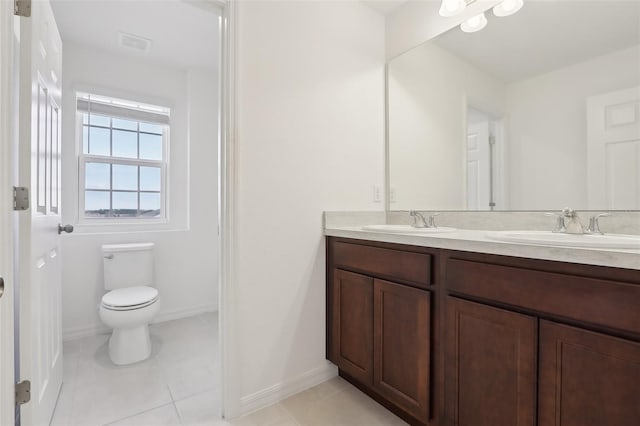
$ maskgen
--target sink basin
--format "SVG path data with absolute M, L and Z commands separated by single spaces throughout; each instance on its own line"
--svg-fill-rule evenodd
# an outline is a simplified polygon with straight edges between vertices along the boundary
M 545 231 L 496 231 L 486 233 L 487 238 L 501 241 L 510 242 L 556 246 L 611 249 L 615 248 L 620 249 L 640 249 L 640 236 L 617 234 L 607 234 L 603 235 L 593 234 L 589 235 L 556 233 Z
M 361 228 L 366 231 L 383 232 L 399 233 L 410 234 L 434 234 L 451 232 L 455 232 L 457 230 L 454 228 L 445 227 L 427 228 L 418 228 L 408 225 L 368 225 Z

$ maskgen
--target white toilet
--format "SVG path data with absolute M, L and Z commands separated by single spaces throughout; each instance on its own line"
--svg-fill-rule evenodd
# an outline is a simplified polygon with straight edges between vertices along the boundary
M 114 329 L 109 341 L 109 354 L 113 363 L 117 365 L 126 365 L 147 359 L 151 353 L 151 346 L 148 325 L 159 311 L 160 305 L 158 290 L 152 287 L 153 281 L 153 243 L 140 243 L 134 244 L 102 245 L 104 269 L 104 286 L 108 292 L 103 296 L 99 311 L 101 320 L 108 326 Z

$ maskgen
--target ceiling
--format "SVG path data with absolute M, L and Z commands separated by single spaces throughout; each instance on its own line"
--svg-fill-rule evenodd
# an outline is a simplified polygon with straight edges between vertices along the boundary
M 437 44 L 476 66 L 506 82 L 517 81 L 640 44 L 640 1 L 593 0 L 589 1 L 570 1 L 526 2 L 523 8 L 514 15 L 502 18 L 495 17 L 491 11 L 486 14 L 489 22 L 486 28 L 476 33 L 465 34 L 457 27 L 434 39 Z
M 219 50 L 218 19 L 219 13 L 216 6 L 205 0 L 51 0 L 52 7 L 63 41 L 82 45 L 115 54 L 135 57 L 153 63 L 183 69 L 199 68 L 210 69 L 217 67 Z M 151 45 L 148 53 L 119 45 L 119 31 L 151 40 Z

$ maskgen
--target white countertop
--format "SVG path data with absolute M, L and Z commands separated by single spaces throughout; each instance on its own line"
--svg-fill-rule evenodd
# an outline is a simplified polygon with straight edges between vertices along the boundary
M 640 250 L 626 249 L 601 249 L 547 246 L 496 241 L 486 237 L 487 230 L 457 230 L 456 232 L 425 235 L 405 234 L 365 231 L 359 226 L 326 226 L 324 235 L 329 236 L 381 242 L 474 252 L 556 261 L 640 270 Z

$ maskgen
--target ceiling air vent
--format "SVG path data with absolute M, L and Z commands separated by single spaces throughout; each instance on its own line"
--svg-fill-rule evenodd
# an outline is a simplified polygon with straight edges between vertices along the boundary
M 152 41 L 148 39 L 135 35 L 122 32 L 118 32 L 118 38 L 119 44 L 123 47 L 130 49 L 137 50 L 142 52 L 149 53 L 151 46 Z

